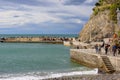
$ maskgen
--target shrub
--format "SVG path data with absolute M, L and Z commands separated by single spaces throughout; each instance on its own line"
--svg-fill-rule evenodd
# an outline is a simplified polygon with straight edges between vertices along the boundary
M 96 7 L 94 10 L 94 15 L 97 15 L 99 11 L 98 7 L 97 9 Z
M 117 22 L 117 11 L 116 13 L 117 8 L 120 8 L 120 4 L 119 6 L 118 3 L 114 3 L 116 4 L 112 4 L 110 8 L 110 12 L 109 16 L 111 20 L 113 20 L 116 24 Z
M 100 3 L 97 2 L 95 5 L 96 6 L 100 6 Z
M 118 37 L 120 37 L 120 29 L 118 32 Z

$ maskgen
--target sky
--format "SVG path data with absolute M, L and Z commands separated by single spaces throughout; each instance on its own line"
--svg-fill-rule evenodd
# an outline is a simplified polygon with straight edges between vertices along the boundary
M 80 31 L 88 20 L 89 20 L 90 16 L 92 13 L 92 9 L 97 1 L 98 0 L 0 0 L 0 34 L 75 34 L 80 32 Z

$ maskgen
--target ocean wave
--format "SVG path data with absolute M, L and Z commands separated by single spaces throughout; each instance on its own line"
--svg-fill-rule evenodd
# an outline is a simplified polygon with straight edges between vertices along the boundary
M 76 71 L 72 72 L 60 73 L 51 73 L 53 72 L 49 73 L 38 73 L 40 72 L 36 73 L 36 72 L 24 74 L 19 74 L 13 75 L 15 74 L 10 74 L 0 75 L 0 80 L 39 80 L 51 78 L 56 78 L 66 76 L 80 75 L 83 75 L 94 74 L 94 75 L 98 73 L 98 69 L 96 67 L 95 69 L 86 71 Z M 41 76 L 41 74 L 42 74 L 42 75 Z M 43 74 L 44 74 L 44 75 L 43 76 Z

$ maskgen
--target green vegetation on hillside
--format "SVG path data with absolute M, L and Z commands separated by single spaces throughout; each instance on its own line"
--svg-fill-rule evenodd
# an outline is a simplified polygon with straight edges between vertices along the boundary
M 117 15 L 116 11 L 118 7 L 120 10 L 120 1 L 119 3 L 115 3 L 111 5 L 110 10 L 110 12 L 109 16 L 111 20 L 113 20 L 116 24 L 117 22 Z
M 117 15 L 116 11 L 118 7 L 120 10 L 120 0 L 100 0 L 95 4 L 95 8 L 93 8 L 94 15 L 96 15 L 100 12 L 107 10 L 110 10 L 109 16 L 111 20 L 113 20 L 116 24 L 117 20 Z

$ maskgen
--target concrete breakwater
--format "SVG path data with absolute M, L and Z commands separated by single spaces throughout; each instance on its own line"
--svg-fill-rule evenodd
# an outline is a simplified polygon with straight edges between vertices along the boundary
M 107 55 L 102 55 L 96 54 L 94 49 L 71 49 L 70 52 L 71 59 L 83 65 L 93 68 L 98 68 L 98 69 L 106 72 L 110 70 L 107 70 L 104 62 L 102 59 L 102 56 L 106 56 Z M 111 64 L 115 70 L 116 72 L 120 72 L 120 57 L 112 56 L 107 56 L 111 63 Z
M 50 37 L 44 36 L 46 37 L 10 37 L 4 38 L 0 38 L 0 42 L 9 42 L 13 43 L 11 42 L 15 43 L 13 42 L 20 43 L 54 43 L 63 44 L 63 41 L 68 41 L 72 40 L 72 38 L 60 37 Z

